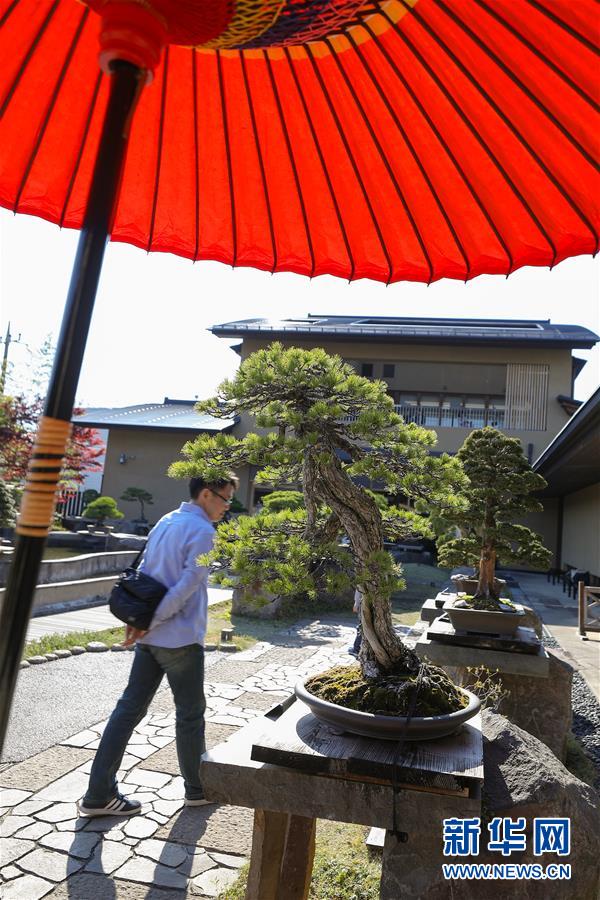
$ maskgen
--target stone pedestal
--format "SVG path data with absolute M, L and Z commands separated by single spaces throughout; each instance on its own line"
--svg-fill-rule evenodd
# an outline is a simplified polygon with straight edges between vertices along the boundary
M 200 774 L 206 795 L 212 800 L 255 808 L 253 845 L 246 900 L 307 900 L 314 853 L 315 819 L 322 818 L 379 827 L 387 831 L 382 870 L 381 897 L 386 900 L 427 895 L 413 892 L 413 886 L 424 887 L 439 874 L 436 857 L 434 866 L 422 858 L 419 871 L 413 871 L 413 860 L 394 853 L 395 827 L 416 861 L 420 847 L 442 847 L 443 819 L 480 816 L 483 773 L 483 751 L 480 716 L 471 720 L 455 735 L 435 741 L 435 750 L 426 742 L 409 742 L 398 751 L 396 742 L 378 741 L 334 732 L 317 721 L 299 699 L 274 719 L 270 715 L 254 720 L 224 743 L 204 754 Z M 263 761 L 266 756 L 279 764 Z
M 572 718 L 571 692 L 573 669 L 561 651 L 553 649 L 547 649 L 549 667 L 546 679 L 506 673 L 500 670 L 497 677 L 507 695 L 500 703 L 498 711 L 513 723 L 539 739 L 550 748 L 557 758 L 564 762 L 566 755 L 567 737 L 571 730 Z M 468 688 L 472 688 L 476 677 L 463 666 L 453 670 L 453 675 L 458 682 Z

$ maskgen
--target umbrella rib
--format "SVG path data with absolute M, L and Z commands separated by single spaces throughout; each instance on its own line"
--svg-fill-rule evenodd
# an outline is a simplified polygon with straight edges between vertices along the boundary
M 249 109 L 253 133 L 258 159 L 269 224 L 269 228 L 272 247 L 273 263 L 271 271 L 272 273 L 276 271 L 278 261 L 273 219 L 270 199 L 262 150 L 259 139 L 255 111 L 250 89 L 248 78 L 245 54 L 243 50 L 240 53 L 243 78 Z
M 598 247 L 599 237 L 590 221 L 569 193 L 510 119 L 491 96 L 447 44 L 422 16 L 415 12 L 415 17 L 446 54 L 455 64 L 495 112 L 549 179 L 591 233 Z M 471 30 L 447 8 L 443 0 L 436 0 L 437 4 L 469 35 Z M 473 34 L 473 39 L 490 58 L 494 58 L 492 52 L 480 40 L 477 36 Z M 573 139 L 572 143 L 580 152 L 587 161 L 591 161 L 593 167 L 597 169 L 597 166 L 584 150 L 578 146 L 578 142 Z M 556 248 L 536 216 L 536 223 L 550 244 L 556 257 Z M 543 112 L 545 107 L 537 101 Z M 547 112 L 551 122 L 553 117 Z M 523 88 L 524 93 L 529 96 L 528 92 Z M 519 85 L 515 75 L 515 83 Z M 505 177 L 511 177 L 505 172 Z M 533 216 L 533 211 L 530 207 L 530 211 Z
M 200 236 L 200 194 L 199 171 L 199 146 L 198 131 L 199 127 L 198 112 L 197 61 L 196 50 L 192 47 L 192 79 L 193 101 L 194 149 L 195 171 L 195 244 L 193 257 L 194 261 L 198 259 Z
M 290 56 L 289 48 L 286 45 L 283 49 L 298 92 L 313 140 L 322 168 L 322 170 L 328 186 L 338 222 L 350 264 L 350 273 L 349 280 L 352 281 L 355 273 L 355 264 L 349 240 L 341 212 L 338 200 L 334 190 L 330 175 L 314 124 L 311 117 L 309 107 L 301 87 L 298 76 Z
M 344 145 L 348 159 L 352 167 L 360 189 L 368 209 L 383 252 L 388 265 L 388 285 L 391 281 L 393 272 L 392 263 L 388 249 L 385 243 L 380 225 L 377 219 L 357 164 L 335 108 L 320 72 L 310 44 L 306 44 L 308 56 L 337 129 L 339 137 Z
M 498 158 L 445 85 L 420 52 L 401 29 L 389 18 L 395 31 L 401 38 L 438 86 L 449 102 L 485 152 L 529 215 L 541 234 L 547 242 L 553 255 L 551 266 L 554 265 L 558 254 L 555 246 L 547 231 L 519 189 Z
M 103 74 L 101 69 L 97 75 L 88 113 L 86 119 L 79 148 L 67 188 L 59 222 L 59 228 L 63 227 L 64 221 L 74 185 L 78 173 L 90 128 L 97 101 Z
M 50 98 L 47 108 L 37 133 L 36 139 L 23 173 L 15 199 L 13 207 L 13 212 L 17 211 L 23 191 L 43 140 L 54 108 L 64 81 L 68 68 L 76 48 L 89 13 L 89 9 L 85 8 L 82 12 L 80 19 L 68 49 Z
M 579 32 L 571 25 L 567 23 L 556 14 L 547 8 L 536 0 L 525 0 L 532 6 L 573 37 L 573 38 L 581 43 L 593 52 L 597 54 L 597 47 L 584 35 Z
M 432 283 L 434 272 L 432 262 L 423 238 L 404 194 L 383 148 L 353 86 L 350 81 L 339 59 L 339 56 L 331 45 L 330 38 L 325 38 L 332 52 L 332 55 L 357 108 L 358 109 L 389 176 L 400 201 L 410 222 L 425 259 L 429 272 L 428 284 Z
M 469 277 L 471 269 L 470 262 L 456 230 L 442 203 L 433 183 L 414 146 L 371 67 L 368 63 L 360 47 L 356 42 L 351 32 L 346 35 L 354 48 L 358 57 L 376 89 L 389 114 L 401 135 L 424 179 L 429 188 L 431 194 L 455 241 L 457 248 L 464 260 L 466 272 L 466 281 Z M 375 34 L 368 29 L 374 38 Z M 379 49 L 380 45 L 376 42 Z
M 231 158 L 231 152 L 224 85 L 220 50 L 216 50 L 216 54 L 219 85 L 224 137 L 228 172 L 232 234 L 232 243 L 233 247 L 232 266 L 236 266 L 237 262 L 237 234 L 235 198 L 233 178 Z
M 161 93 L 160 110 L 158 132 L 158 144 L 153 196 L 152 207 L 149 231 L 147 247 L 146 248 L 147 252 L 151 251 L 154 235 L 160 178 L 162 163 L 166 101 L 166 97 L 168 84 L 169 66 L 170 55 L 169 54 L 169 44 L 165 49 L 165 54 L 163 70 L 163 78 L 161 88 Z
M 263 50 L 263 55 L 265 59 L 280 121 L 292 169 L 297 192 L 302 214 L 311 261 L 311 271 L 310 278 L 314 277 L 316 265 L 312 237 L 310 231 L 306 207 L 295 159 L 282 108 L 281 101 L 272 69 L 271 60 L 266 50 Z
M 8 90 L 0 108 L 0 119 L 2 118 L 11 101 L 14 94 L 27 67 L 39 43 L 47 29 L 54 14 L 59 4 L 59 0 L 55 0 L 38 30 L 14 77 L 12 84 Z
M 508 259 L 508 273 L 512 272 L 514 261 L 507 243 L 503 237 L 482 199 L 477 192 L 459 161 L 425 107 L 421 100 L 406 79 L 395 61 L 381 42 L 376 34 L 365 21 L 364 27 L 368 30 L 382 54 L 406 90 L 436 136 L 446 153 L 499 242 Z
M 563 70 L 549 57 L 545 54 L 527 38 L 511 23 L 506 19 L 495 9 L 484 0 L 474 0 L 474 2 L 487 12 L 487 13 L 507 29 L 514 37 L 522 43 L 541 61 L 546 65 L 587 103 L 597 112 L 600 112 L 600 105 Z
M 6 22 L 18 4 L 20 0 L 13 0 L 13 2 L 9 5 L 4 13 L 0 19 L 0 28 L 3 27 Z
M 598 171 L 598 165 L 590 153 L 580 143 L 575 137 L 557 118 L 554 114 L 531 90 L 465 22 L 442 0 L 436 0 L 437 4 L 443 9 L 447 16 L 453 20 L 478 46 L 531 101 L 555 126 L 563 135 L 594 168 Z M 509 124 L 509 119 L 486 91 L 478 83 L 480 91 L 494 107 L 499 115 Z M 534 151 L 511 123 L 511 125 L 515 133 L 533 156 Z M 473 83 L 477 83 L 465 66 L 461 62 L 461 68 Z M 459 59 L 450 51 L 453 59 Z M 448 46 L 443 42 L 444 49 Z M 540 162 L 536 154 L 536 160 Z

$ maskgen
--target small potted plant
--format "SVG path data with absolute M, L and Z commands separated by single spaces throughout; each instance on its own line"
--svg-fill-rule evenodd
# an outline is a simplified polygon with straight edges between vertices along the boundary
M 543 505 L 531 495 L 544 488 L 546 481 L 533 470 L 523 454 L 520 442 L 490 427 L 471 432 L 457 455 L 470 482 L 463 492 L 468 505 L 460 510 L 448 510 L 444 518 L 447 525 L 458 526 L 460 537 L 445 537 L 438 539 L 438 562 L 444 566 L 470 565 L 476 568 L 472 591 L 446 602 L 445 608 L 455 629 L 488 633 L 514 634 L 524 616 L 523 608 L 500 596 L 502 584 L 495 576 L 496 563 L 524 565 L 546 569 L 552 554 L 542 543 L 540 536 L 517 521 L 530 512 L 541 510 Z

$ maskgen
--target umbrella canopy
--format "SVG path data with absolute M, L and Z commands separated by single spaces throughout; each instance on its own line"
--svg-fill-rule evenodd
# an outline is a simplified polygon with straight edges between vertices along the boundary
M 167 28 L 166 47 L 151 86 L 143 91 L 133 122 L 112 237 L 149 250 L 270 270 L 394 281 L 405 279 L 428 282 L 444 277 L 467 279 L 483 273 L 508 273 L 523 265 L 552 265 L 569 256 L 598 251 L 598 136 L 597 20 L 594 0 L 251 0 L 151 1 Z M 100 16 L 107 0 L 2 0 L 0 95 L 0 205 L 69 227 L 81 227 L 108 94 L 108 80 L 97 65 Z

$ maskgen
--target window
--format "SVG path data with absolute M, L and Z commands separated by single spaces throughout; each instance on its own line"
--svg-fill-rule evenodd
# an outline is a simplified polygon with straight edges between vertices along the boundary
M 374 368 L 372 363 L 361 363 L 361 376 L 369 378 L 373 377 L 373 368 Z
M 394 378 L 395 374 L 395 364 L 383 364 L 383 378 Z

